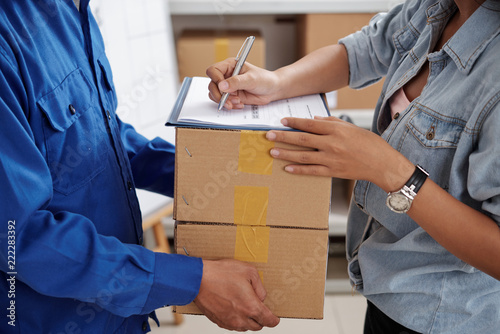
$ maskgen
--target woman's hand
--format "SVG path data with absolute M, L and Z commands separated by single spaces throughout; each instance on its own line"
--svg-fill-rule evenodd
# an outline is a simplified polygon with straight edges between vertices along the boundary
M 241 108 L 246 104 L 262 105 L 273 101 L 292 97 L 331 91 L 347 86 L 349 77 L 349 68 L 347 52 L 344 46 L 336 44 L 320 48 L 294 63 L 280 68 L 274 71 L 269 71 L 255 66 L 247 62 L 243 66 L 239 75 L 231 77 L 236 63 L 235 58 L 230 58 L 209 67 L 205 73 L 213 80 L 209 86 L 209 97 L 216 102 L 220 101 L 222 93 L 227 92 L 231 94 L 225 105 L 226 109 Z
M 319 118 L 313 119 L 285 118 L 281 121 L 284 125 L 306 132 L 278 131 L 272 130 L 267 133 L 267 140 L 286 143 L 315 149 L 313 150 L 289 150 L 281 148 L 273 148 L 270 153 L 273 157 L 293 162 L 284 169 L 291 173 L 317 175 L 369 181 L 375 183 L 387 192 L 401 188 L 412 174 L 415 168 L 413 164 L 376 134 L 334 117 Z
M 212 101 L 219 102 L 223 93 L 227 91 L 230 95 L 225 105 L 226 109 L 241 108 L 246 104 L 257 105 L 264 105 L 276 99 L 279 79 L 275 73 L 255 66 L 247 62 L 243 66 L 239 75 L 232 77 L 232 75 L 236 62 L 234 58 L 230 58 L 215 64 L 207 69 L 206 73 L 212 80 L 209 86 L 209 96 Z

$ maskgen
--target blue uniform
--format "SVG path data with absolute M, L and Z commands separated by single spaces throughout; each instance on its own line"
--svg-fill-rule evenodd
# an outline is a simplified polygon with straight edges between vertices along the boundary
M 140 210 L 135 191 L 137 187 L 171 196 L 173 192 L 174 150 L 172 145 L 160 139 L 147 140 L 116 116 L 117 101 L 111 70 L 105 54 L 101 35 L 88 6 L 89 0 L 82 0 L 80 13 L 71 0 L 0 0 L 0 307 L 0 333 L 141 333 L 148 330 L 147 318 L 157 307 L 186 304 L 197 296 L 202 274 L 202 263 L 200 259 L 178 255 L 156 254 L 142 247 L 143 239 Z

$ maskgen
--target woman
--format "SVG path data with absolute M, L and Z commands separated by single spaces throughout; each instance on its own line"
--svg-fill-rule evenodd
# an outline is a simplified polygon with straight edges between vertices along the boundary
M 497 333 L 500 328 L 500 150 L 500 137 L 496 134 L 500 126 L 500 66 L 497 58 L 500 53 L 500 8 L 498 1 L 446 0 L 405 1 L 386 14 L 374 17 L 368 26 L 332 45 L 316 51 L 293 64 L 271 72 L 247 64 L 239 76 L 229 78 L 235 65 L 232 59 L 213 65 L 206 72 L 213 80 L 209 87 L 211 99 L 218 102 L 223 91 L 232 93 L 226 108 L 240 108 L 245 104 L 259 104 L 294 96 L 335 90 L 347 85 L 360 89 L 386 76 L 385 83 L 375 110 L 372 133 L 333 117 L 311 120 L 284 118 L 283 124 L 306 132 L 270 131 L 267 135 L 268 140 L 310 147 L 315 151 L 292 151 L 274 148 L 270 152 L 273 157 L 293 162 L 285 168 L 289 173 L 321 175 L 357 180 L 350 211 L 347 235 L 347 253 L 351 283 L 369 300 L 364 333 Z

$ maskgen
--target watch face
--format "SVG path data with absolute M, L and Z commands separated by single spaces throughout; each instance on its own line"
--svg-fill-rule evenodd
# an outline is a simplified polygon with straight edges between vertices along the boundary
M 395 212 L 402 213 L 407 212 L 411 206 L 411 202 L 409 198 L 408 198 L 404 195 L 398 192 L 394 193 L 392 193 L 388 196 L 387 200 L 387 204 L 390 209 Z

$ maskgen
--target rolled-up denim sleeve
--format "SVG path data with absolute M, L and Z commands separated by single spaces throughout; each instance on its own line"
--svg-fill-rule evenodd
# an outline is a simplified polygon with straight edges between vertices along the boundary
M 342 38 L 338 43 L 345 46 L 348 54 L 349 66 L 349 87 L 357 89 L 363 88 L 378 81 L 386 75 L 395 53 L 395 48 L 392 37 L 396 32 L 404 27 L 419 8 L 420 8 L 422 1 L 407 1 L 402 4 L 397 5 L 387 13 L 380 13 L 376 15 L 370 20 L 369 24 L 357 32 Z
M 472 198 L 482 203 L 481 208 L 485 212 L 500 225 L 500 179 L 499 175 L 500 167 L 500 136 L 498 136 L 498 130 L 500 127 L 500 102 L 497 97 L 497 101 L 494 107 L 489 113 L 485 121 L 479 134 L 479 138 L 477 148 L 469 157 L 469 173 L 467 183 L 467 188 Z

